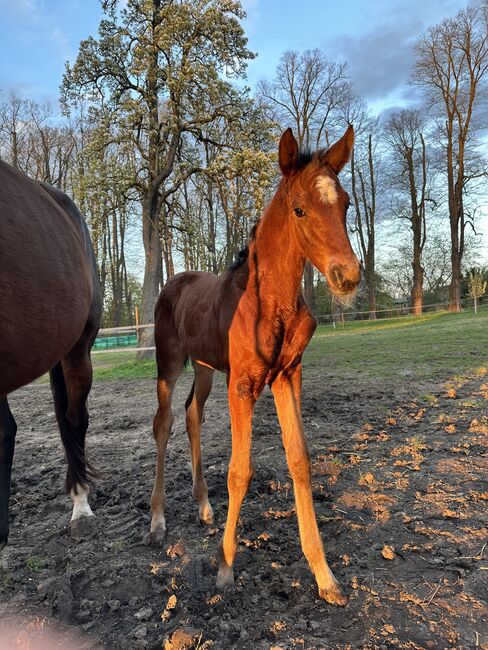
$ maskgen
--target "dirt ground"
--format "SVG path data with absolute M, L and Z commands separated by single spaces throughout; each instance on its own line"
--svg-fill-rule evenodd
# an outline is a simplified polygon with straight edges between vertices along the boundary
M 161 550 L 147 545 L 155 454 L 150 425 L 155 406 L 154 382 L 140 381 L 95 384 L 90 399 L 91 424 L 87 452 L 101 474 L 90 498 L 97 526 L 73 540 L 69 530 L 70 502 L 62 490 L 65 468 L 48 385 L 30 385 L 10 397 L 19 427 L 13 475 L 10 541 L 0 556 L 0 627 L 10 622 L 15 628 L 14 640 L 0 642 L 0 649 L 37 648 L 32 641 L 57 628 L 59 637 L 47 647 L 64 649 L 66 639 L 72 639 L 72 648 L 138 649 L 147 648 L 337 649 L 342 648 L 488 648 L 487 446 L 488 440 L 488 375 L 486 369 L 441 386 L 412 386 L 404 376 L 394 384 L 343 382 L 318 367 L 305 370 L 303 408 L 310 449 L 316 510 L 329 562 L 350 600 L 346 608 L 335 608 L 321 601 L 300 549 L 293 497 L 271 396 L 267 391 L 256 408 L 253 444 L 254 477 L 242 511 L 235 588 L 222 595 L 215 591 L 216 555 L 227 508 L 226 471 L 231 446 L 224 383 L 219 379 L 207 406 L 203 440 L 204 461 L 216 523 L 211 529 L 200 526 L 192 497 L 188 442 L 184 431 L 183 404 L 192 380 L 188 372 L 181 378 L 175 397 L 175 424 L 167 459 L 167 542 Z

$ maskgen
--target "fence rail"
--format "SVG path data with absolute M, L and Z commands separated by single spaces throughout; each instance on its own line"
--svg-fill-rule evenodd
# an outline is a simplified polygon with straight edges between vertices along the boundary
M 111 328 L 101 328 L 93 347 L 92 354 L 99 354 L 114 352 L 131 351 L 138 352 L 155 350 L 155 346 L 137 347 L 138 335 L 141 330 L 154 328 L 154 324 L 145 324 L 136 326 L 126 326 Z M 360 311 L 352 312 L 347 311 L 315 316 L 319 324 L 335 326 L 350 322 L 365 321 L 369 319 L 370 311 Z M 378 321 L 395 320 L 408 317 L 417 318 L 412 314 L 414 306 L 400 306 L 388 309 L 376 310 L 375 314 L 379 316 Z M 430 313 L 441 313 L 449 310 L 449 302 L 423 305 L 423 315 Z M 473 299 L 468 298 L 461 300 L 462 308 L 467 309 L 472 309 L 474 303 Z M 478 310 L 488 308 L 488 295 L 478 300 Z
M 347 311 L 321 315 L 316 315 L 318 322 L 323 324 L 348 321 L 369 320 L 370 310 L 351 312 Z M 412 314 L 415 308 L 411 305 L 399 305 L 388 309 L 374 310 L 378 320 L 384 320 L 404 317 Z M 430 313 L 449 311 L 450 304 L 449 300 L 441 303 L 422 304 L 422 315 Z M 475 302 L 470 298 L 465 298 L 460 301 L 462 308 L 467 309 L 473 308 Z M 478 309 L 482 307 L 488 306 L 488 295 L 482 298 L 477 300 Z

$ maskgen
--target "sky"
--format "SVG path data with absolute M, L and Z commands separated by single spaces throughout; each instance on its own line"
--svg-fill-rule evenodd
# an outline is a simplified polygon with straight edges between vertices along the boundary
M 331 60 L 347 60 L 356 91 L 376 109 L 409 103 L 413 90 L 405 86 L 412 60 L 412 46 L 419 34 L 431 25 L 465 7 L 468 0 L 344 0 L 338 3 L 327 0 L 242 0 L 247 16 L 244 25 L 250 49 L 259 55 L 248 66 L 248 80 L 252 87 L 262 77 L 272 77 L 282 52 L 287 49 L 298 50 L 321 48 Z M 11 89 L 25 96 L 56 102 L 66 60 L 75 61 L 80 40 L 96 33 L 102 14 L 99 0 L 0 0 L 0 90 L 7 94 Z
M 328 0 L 241 0 L 248 15 L 243 24 L 248 40 L 248 47 L 258 55 L 248 66 L 248 83 L 252 88 L 260 78 L 273 78 L 281 54 L 286 50 L 322 49 L 330 60 L 347 61 L 350 75 L 356 91 L 376 113 L 414 104 L 417 99 L 416 92 L 407 82 L 413 59 L 413 44 L 422 32 L 477 0 L 343 0 L 339 2 Z M 38 101 L 50 101 L 55 105 L 66 61 L 74 62 L 81 40 L 96 34 L 102 13 L 99 0 L 0 0 L 0 99 L 11 91 Z M 488 213 L 482 228 L 488 242 Z

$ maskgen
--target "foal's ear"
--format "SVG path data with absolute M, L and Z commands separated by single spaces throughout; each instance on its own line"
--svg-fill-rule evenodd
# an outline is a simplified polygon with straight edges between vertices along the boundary
M 342 138 L 335 143 L 321 156 L 321 161 L 325 164 L 329 165 L 336 174 L 338 174 L 350 159 L 354 143 L 354 130 L 351 124 L 350 124 Z
M 280 140 L 279 147 L 279 166 L 284 176 L 288 176 L 294 169 L 298 160 L 299 154 L 298 145 L 291 128 L 288 128 L 283 134 Z

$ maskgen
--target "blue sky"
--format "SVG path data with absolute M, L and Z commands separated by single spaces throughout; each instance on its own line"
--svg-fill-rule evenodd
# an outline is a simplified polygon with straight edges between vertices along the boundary
M 281 54 L 286 50 L 322 49 L 331 60 L 346 60 L 357 92 L 378 113 L 386 109 L 408 105 L 415 101 L 415 92 L 406 83 L 413 59 L 413 44 L 420 33 L 475 0 L 344 0 L 335 3 L 330 0 L 241 0 L 247 14 L 244 24 L 250 47 L 259 56 L 248 65 L 248 82 L 251 87 L 261 78 L 273 76 Z M 80 40 L 96 33 L 102 14 L 99 0 L 0 0 L 0 92 L 7 94 L 12 90 L 18 94 L 42 101 L 48 100 L 55 104 L 66 60 L 75 61 Z M 488 217 L 486 213 L 479 223 L 488 240 Z
M 250 48 L 259 55 L 249 66 L 249 82 L 252 86 L 260 77 L 272 77 L 282 51 L 289 49 L 296 50 L 322 48 L 331 59 L 347 60 L 358 92 L 378 110 L 384 107 L 408 103 L 411 90 L 404 87 L 412 59 L 412 43 L 423 30 L 466 5 L 467 0 L 346 0 L 339 2 L 324 0 L 242 0 L 248 15 L 245 26 Z M 99 0 L 0 0 L 0 90 L 7 93 L 12 89 L 21 94 L 35 98 L 56 101 L 65 61 L 75 59 L 80 40 L 96 32 L 102 15 Z

